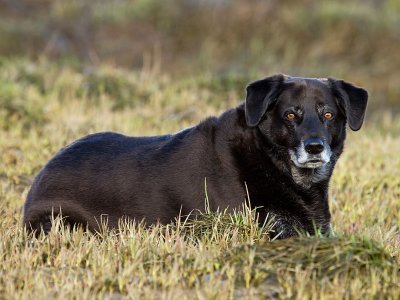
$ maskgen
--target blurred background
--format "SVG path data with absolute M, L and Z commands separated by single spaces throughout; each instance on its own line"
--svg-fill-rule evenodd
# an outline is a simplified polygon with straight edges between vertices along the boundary
M 30 103 L 18 94 L 29 85 L 43 95 L 50 91 L 61 71 L 67 69 L 82 76 L 74 94 L 95 97 L 102 93 L 109 93 L 115 102 L 114 108 L 123 107 L 133 101 L 145 100 L 152 92 L 151 88 L 144 91 L 135 86 L 135 79 L 129 80 L 124 72 L 141 72 L 158 79 L 163 75 L 174 80 L 196 81 L 196 86 L 203 85 L 213 93 L 218 94 L 233 90 L 243 100 L 243 88 L 247 82 L 273 73 L 280 72 L 293 75 L 323 77 L 332 76 L 350 81 L 367 88 L 370 93 L 369 113 L 389 109 L 392 115 L 400 110 L 400 0 L 370 0 L 340 1 L 312 0 L 168 0 L 64 0 L 0 0 L 0 101 L 3 117 L 8 118 L 12 115 L 35 113 L 35 108 L 30 112 L 22 112 Z M 122 73 L 104 71 L 104 68 L 112 68 Z M 56 96 L 62 98 L 65 91 Z
M 279 282 L 280 287 L 268 294 L 282 298 L 355 298 L 391 299 L 388 291 L 395 290 L 392 299 L 398 299 L 397 266 L 388 258 L 400 259 L 400 0 L 0 0 L 0 299 L 29 298 L 116 298 L 137 293 L 138 286 L 144 298 L 178 298 L 187 294 L 205 298 L 229 292 L 230 297 L 245 297 L 241 274 L 246 277 L 246 285 L 265 281 L 272 288 Z M 98 238 L 80 252 L 82 235 L 53 235 L 32 245 L 21 230 L 22 207 L 35 175 L 59 150 L 82 136 L 99 131 L 116 131 L 129 135 L 153 135 L 176 132 L 239 104 L 245 97 L 245 85 L 249 82 L 276 73 L 313 77 L 337 77 L 366 88 L 370 94 L 366 120 L 360 132 L 349 132 L 345 151 L 336 166 L 329 194 L 334 230 L 342 240 L 333 239 L 331 252 L 324 242 L 317 252 L 309 267 L 310 248 L 307 242 L 286 261 L 276 269 L 260 256 L 259 261 L 236 259 L 219 268 L 219 257 L 228 257 L 238 240 L 254 241 L 234 230 L 232 242 L 224 238 L 230 236 L 229 229 L 217 246 L 194 247 L 207 250 L 207 257 L 198 264 L 193 258 L 196 254 L 189 238 L 177 239 L 180 251 L 170 256 L 171 244 L 153 243 L 145 235 L 131 241 L 145 241 L 149 251 L 137 251 L 129 268 L 123 268 L 125 258 L 131 258 L 125 247 L 118 257 L 105 258 L 101 253 L 117 247 L 126 240 L 97 244 Z M 318 278 L 319 266 L 326 265 L 326 256 L 332 252 L 337 265 Z M 183 274 L 160 284 L 177 270 Z M 264 294 L 266 285 L 260 284 L 256 298 Z M 215 295 L 205 290 L 212 284 Z M 214 236 L 206 239 L 214 243 Z M 157 272 L 157 277 L 147 276 Z

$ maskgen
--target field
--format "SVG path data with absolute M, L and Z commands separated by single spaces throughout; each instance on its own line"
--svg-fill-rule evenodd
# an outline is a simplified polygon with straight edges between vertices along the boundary
M 115 299 L 126 297 L 139 298 L 180 298 L 219 299 L 272 296 L 283 298 L 391 298 L 399 298 L 400 227 L 400 122 L 388 112 L 369 118 L 361 131 L 349 134 L 346 149 L 335 171 L 331 186 L 330 199 L 335 236 L 311 238 L 305 237 L 284 241 L 269 241 L 268 234 L 271 223 L 262 228 L 256 226 L 254 213 L 245 207 L 233 217 L 223 213 L 208 213 L 195 222 L 145 229 L 139 224 L 121 224 L 122 233 L 103 233 L 99 237 L 78 230 L 74 232 L 55 230 L 48 236 L 36 239 L 27 236 L 21 228 L 21 207 L 34 175 L 58 149 L 81 136 L 98 131 L 113 130 L 134 135 L 150 135 L 176 131 L 202 120 L 204 116 L 216 114 L 240 102 L 244 95 L 242 89 L 234 89 L 240 80 L 236 78 L 226 78 L 233 83 L 223 84 L 211 75 L 187 80 L 172 80 L 165 76 L 155 80 L 154 75 L 143 72 L 128 72 L 109 67 L 99 68 L 95 73 L 85 74 L 70 68 L 60 69 L 47 61 L 37 64 L 25 61 L 14 61 L 2 63 L 0 98 L 3 102 L 0 142 L 1 163 L 0 174 L 1 193 L 0 298 L 87 298 L 100 297 Z M 124 102 L 123 93 L 131 93 L 136 101 L 134 105 Z
M 400 299 L 400 72 L 400 18 L 400 1 L 258 1 L 206 1 L 196 7 L 196 1 L 182 0 L 157 2 L 153 0 L 121 1 L 21 1 L 0 1 L 0 299 L 348 299 Z M 58 150 L 78 138 L 91 133 L 111 130 L 130 135 L 153 135 L 175 132 L 239 104 L 244 98 L 244 87 L 248 82 L 276 72 L 305 76 L 334 76 L 348 80 L 369 90 L 370 98 L 365 124 L 359 132 L 348 132 L 345 150 L 334 172 L 330 187 L 330 204 L 334 232 L 333 236 L 301 237 L 271 242 L 267 233 L 273 229 L 273 219 L 262 227 L 256 225 L 256 214 L 245 206 L 233 215 L 222 212 L 206 212 L 196 220 L 146 228 L 141 224 L 121 223 L 121 231 L 92 234 L 76 229 L 72 232 L 56 226 L 49 235 L 36 238 L 27 235 L 21 225 L 23 203 L 35 175 Z

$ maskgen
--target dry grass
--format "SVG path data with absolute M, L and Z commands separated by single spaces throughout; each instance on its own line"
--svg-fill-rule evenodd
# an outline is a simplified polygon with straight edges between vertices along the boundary
M 161 226 L 145 229 L 141 224 L 121 224 L 121 232 L 106 232 L 96 235 L 89 234 L 77 229 L 72 232 L 55 227 L 49 235 L 32 238 L 21 229 L 21 208 L 34 174 L 50 159 L 59 148 L 79 137 L 96 131 L 113 130 L 132 135 L 156 134 L 177 131 L 236 104 L 243 98 L 241 82 L 255 78 L 231 78 L 224 80 L 218 77 L 206 75 L 178 80 L 146 72 L 128 72 L 105 66 L 87 73 L 46 63 L 34 64 L 27 61 L 2 61 L 0 69 L 0 228 L 0 298 L 43 299 L 97 298 L 112 299 L 136 298 L 153 299 L 203 299 L 260 298 L 269 297 L 299 299 L 398 299 L 400 295 L 399 277 L 400 249 L 400 121 L 390 113 L 371 114 L 361 132 L 349 134 L 346 149 L 336 169 L 331 183 L 330 200 L 334 228 L 336 233 L 334 237 L 304 237 L 282 241 L 269 241 L 268 232 L 273 221 L 262 228 L 255 225 L 253 212 L 245 208 L 234 216 L 220 213 L 209 213 L 190 223 Z

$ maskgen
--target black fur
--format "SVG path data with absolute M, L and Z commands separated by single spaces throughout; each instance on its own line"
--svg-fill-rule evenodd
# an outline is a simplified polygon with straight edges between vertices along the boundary
M 185 215 L 196 209 L 204 209 L 205 191 L 205 180 L 211 209 L 237 208 L 246 200 L 246 184 L 252 207 L 258 207 L 261 223 L 268 214 L 276 216 L 276 228 L 282 238 L 296 234 L 295 228 L 312 233 L 315 225 L 324 232 L 329 231 L 330 217 L 328 202 L 328 184 L 335 164 L 344 147 L 346 118 L 353 130 L 358 130 L 362 123 L 367 101 L 367 92 L 343 81 L 296 78 L 282 75 L 275 75 L 253 83 L 247 87 L 246 103 L 227 111 L 220 116 L 209 118 L 198 125 L 175 134 L 152 137 L 130 137 L 110 132 L 93 134 L 78 140 L 60 151 L 38 174 L 27 197 L 24 209 L 24 224 L 30 230 L 50 229 L 50 216 L 61 211 L 68 223 L 88 225 L 89 230 L 98 230 L 100 218 L 106 218 L 110 228 L 117 228 L 120 217 L 126 217 L 151 224 L 157 222 L 168 223 L 174 220 L 180 213 Z M 290 155 L 289 149 L 298 149 L 303 141 L 310 137 L 320 137 L 331 151 L 330 161 L 321 167 L 298 167 Z M 325 120 L 321 115 L 327 106 L 335 116 L 332 120 Z M 296 110 L 296 119 L 290 122 L 285 116 L 288 110 Z

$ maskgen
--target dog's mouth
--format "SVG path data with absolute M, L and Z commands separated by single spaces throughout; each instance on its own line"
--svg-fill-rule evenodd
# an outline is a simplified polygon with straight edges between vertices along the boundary
M 296 165 L 299 167 L 306 168 L 316 168 L 321 167 L 327 163 L 327 162 L 321 159 L 312 159 L 310 160 L 305 162 L 305 163 L 300 164 Z
M 319 168 L 325 165 L 330 162 L 330 160 L 331 152 L 329 147 L 325 147 L 325 149 L 319 154 L 310 154 L 305 151 L 304 147 L 299 147 L 294 150 L 289 150 L 290 157 L 295 166 L 299 168 L 305 168 L 312 169 Z

